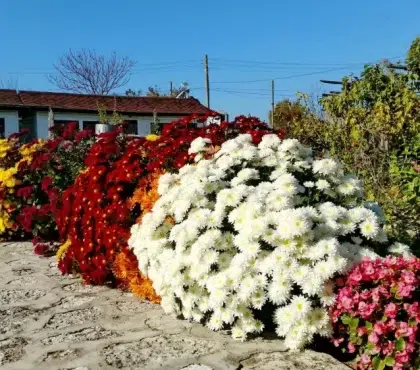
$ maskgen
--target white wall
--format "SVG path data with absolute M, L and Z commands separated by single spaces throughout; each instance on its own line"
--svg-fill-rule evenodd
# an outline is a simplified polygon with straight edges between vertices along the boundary
M 19 132 L 19 124 L 18 111 L 0 111 L 0 118 L 4 118 L 5 120 L 5 135 L 6 137 L 10 135 L 11 134 Z

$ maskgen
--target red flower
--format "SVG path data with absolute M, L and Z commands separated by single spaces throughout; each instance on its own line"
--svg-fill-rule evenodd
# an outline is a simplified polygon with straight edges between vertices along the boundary
M 34 186 L 30 185 L 18 189 L 16 193 L 17 196 L 19 197 L 28 198 L 33 192 L 33 190 Z
M 49 176 L 45 176 L 47 177 L 44 177 L 41 183 L 41 188 L 44 192 L 48 192 L 49 187 L 52 185 L 53 181 L 53 179 Z
M 91 138 L 93 136 L 93 132 L 90 130 L 82 130 L 77 133 L 75 137 L 75 142 L 78 143 L 84 140 Z

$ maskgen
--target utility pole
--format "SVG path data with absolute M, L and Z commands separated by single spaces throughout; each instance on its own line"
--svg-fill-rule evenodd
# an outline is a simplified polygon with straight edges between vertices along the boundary
M 209 56 L 205 55 L 204 60 L 204 66 L 205 80 L 206 98 L 206 105 L 210 110 L 210 91 L 209 76 L 208 61 L 208 57 Z
M 274 99 L 275 87 L 274 80 L 272 80 L 271 83 L 271 124 L 274 129 L 274 112 L 275 104 Z
M 173 85 L 171 80 L 170 82 L 170 96 L 172 96 L 173 92 Z

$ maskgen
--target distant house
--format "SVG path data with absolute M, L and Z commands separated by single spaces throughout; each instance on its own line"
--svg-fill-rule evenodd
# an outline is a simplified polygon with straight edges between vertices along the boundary
M 143 136 L 150 133 L 153 120 L 153 113 L 156 112 L 160 123 L 164 124 L 176 119 L 192 114 L 206 114 L 211 111 L 194 98 L 152 97 L 104 96 L 65 93 L 5 90 L 0 90 L 0 135 L 4 137 L 24 129 L 28 129 L 32 138 L 46 138 L 48 134 L 48 117 L 50 109 L 52 110 L 55 124 L 64 124 L 77 121 L 80 129 L 94 128 L 98 121 L 98 105 L 103 107 L 111 114 L 114 110 L 123 116 L 124 120 L 128 123 L 128 133 Z

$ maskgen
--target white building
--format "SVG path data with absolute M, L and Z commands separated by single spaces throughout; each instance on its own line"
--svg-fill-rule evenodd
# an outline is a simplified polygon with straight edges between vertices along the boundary
M 108 113 L 115 111 L 122 115 L 124 119 L 128 124 L 128 133 L 143 136 L 150 134 L 154 111 L 157 115 L 159 123 L 163 125 L 173 120 L 193 114 L 206 114 L 212 112 L 194 98 L 152 97 L 103 96 L 63 93 L 5 90 L 0 90 L 0 136 L 4 137 L 24 129 L 28 129 L 32 138 L 46 138 L 48 134 L 48 115 L 51 108 L 55 124 L 64 124 L 77 121 L 80 129 L 94 128 L 98 121 L 98 108 L 103 106 Z

